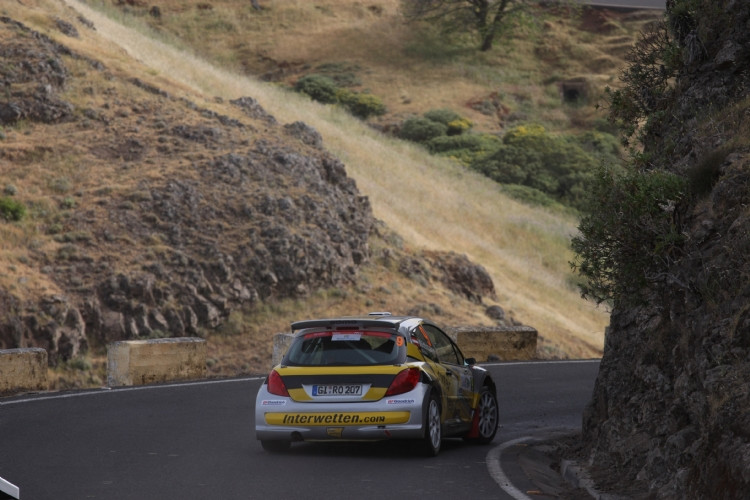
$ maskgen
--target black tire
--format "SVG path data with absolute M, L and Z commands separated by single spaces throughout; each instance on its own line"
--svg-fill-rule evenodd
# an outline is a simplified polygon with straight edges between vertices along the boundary
M 441 447 L 442 436 L 440 403 L 437 396 L 433 391 L 430 395 L 427 403 L 425 407 L 424 424 L 424 435 L 421 442 L 423 453 L 427 456 L 433 457 L 438 455 Z
M 499 408 L 495 392 L 489 386 L 483 386 L 480 393 L 478 405 L 476 410 L 479 414 L 478 429 L 479 435 L 472 440 L 480 444 L 486 444 L 491 442 L 495 437 L 499 424 Z
M 261 440 L 261 445 L 263 449 L 267 452 L 272 453 L 278 453 L 283 452 L 289 450 L 291 446 L 291 442 L 286 440 Z

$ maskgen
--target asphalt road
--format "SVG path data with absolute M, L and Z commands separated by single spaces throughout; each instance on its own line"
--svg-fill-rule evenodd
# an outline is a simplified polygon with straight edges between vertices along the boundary
M 505 443 L 527 437 L 543 437 L 552 433 L 580 429 L 582 409 L 591 395 L 599 365 L 598 361 L 514 363 L 487 365 L 499 384 L 502 428 L 490 446 L 470 445 L 459 439 L 445 441 L 440 456 L 426 459 L 412 452 L 406 442 L 324 445 L 298 442 L 288 454 L 272 455 L 265 453 L 255 439 L 253 429 L 254 397 L 261 380 L 252 378 L 110 390 L 50 394 L 0 399 L 0 477 L 18 486 L 23 500 L 110 499 L 171 499 L 340 498 L 379 499 L 420 498 L 453 499 L 471 495 L 472 499 L 511 498 L 499 483 L 497 470 L 487 466 Z M 500 460 L 495 465 L 506 463 L 507 477 L 522 490 L 527 486 L 521 470 Z

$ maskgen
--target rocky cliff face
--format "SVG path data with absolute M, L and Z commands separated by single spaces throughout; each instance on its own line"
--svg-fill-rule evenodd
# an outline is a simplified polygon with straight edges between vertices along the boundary
M 674 84 L 675 90 L 663 123 L 646 137 L 646 152 L 666 160 L 668 169 L 701 184 L 696 194 L 676 208 L 675 219 L 685 238 L 680 254 L 664 268 L 664 284 L 646 292 L 646 304 L 635 307 L 615 307 L 606 337 L 604 357 L 592 400 L 584 416 L 584 436 L 594 470 L 623 475 L 620 486 L 629 491 L 660 498 L 747 498 L 750 482 L 750 264 L 750 158 L 748 103 L 750 84 L 750 4 L 738 1 L 706 2 L 669 2 L 685 62 Z
M 268 298 L 303 296 L 311 290 L 353 281 L 360 265 L 369 259 L 368 237 L 374 222 L 368 200 L 361 195 L 341 162 L 324 151 L 319 134 L 301 122 L 281 126 L 250 97 L 230 102 L 247 120 L 222 115 L 139 79 L 120 75 L 9 18 L 0 21 L 0 79 L 5 87 L 0 98 L 0 124 L 8 127 L 41 126 L 49 139 L 47 145 L 8 140 L 0 153 L 6 187 L 16 169 L 35 168 L 36 159 L 67 155 L 82 172 L 75 187 L 70 175 L 53 178 L 54 217 L 39 216 L 44 243 L 22 260 L 32 274 L 35 268 L 59 288 L 60 294 L 21 297 L 7 289 L 0 291 L 0 348 L 39 346 L 49 350 L 51 362 L 69 358 L 86 349 L 90 340 L 103 342 L 124 339 L 198 334 L 198 327 L 215 328 L 234 308 Z M 81 86 L 87 104 L 67 102 L 64 91 Z M 59 20 L 58 26 L 69 37 L 79 36 L 76 26 Z M 68 136 L 65 145 L 53 139 L 57 136 Z

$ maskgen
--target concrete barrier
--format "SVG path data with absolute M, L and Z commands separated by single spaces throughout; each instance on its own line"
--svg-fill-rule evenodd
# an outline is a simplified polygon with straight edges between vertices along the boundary
M 26 392 L 48 391 L 47 369 L 48 357 L 46 350 L 39 348 L 22 348 L 16 349 L 0 350 L 0 394 L 4 396 Z
M 148 340 L 124 341 L 109 344 L 107 348 L 107 380 L 110 387 L 141 385 L 163 382 L 205 378 L 207 373 L 206 362 L 206 343 L 204 339 L 190 337 Z
M 293 333 L 279 333 L 274 336 L 274 340 L 272 356 L 272 360 L 271 367 L 275 366 L 281 362 L 281 360 L 289 347 L 293 339 Z
M 537 358 L 537 340 L 538 334 L 535 328 L 525 326 L 503 327 L 463 326 L 450 329 L 448 333 L 451 334 L 465 356 L 475 358 L 479 363 L 493 360 L 528 360 Z
M 463 353 L 467 357 L 473 357 L 479 362 L 483 362 L 495 360 L 528 360 L 537 358 L 537 330 L 527 326 L 503 327 L 469 326 L 446 328 L 446 333 L 456 342 Z M 278 364 L 291 343 L 294 336 L 290 333 L 279 333 L 274 336 L 272 366 Z

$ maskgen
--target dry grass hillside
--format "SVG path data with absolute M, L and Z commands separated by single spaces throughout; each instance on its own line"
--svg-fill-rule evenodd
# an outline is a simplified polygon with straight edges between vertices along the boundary
M 302 121 L 319 131 L 326 149 L 340 159 L 384 226 L 371 241 L 372 257 L 354 285 L 317 290 L 296 299 L 271 300 L 232 312 L 220 328 L 202 333 L 210 339 L 212 373 L 219 375 L 266 371 L 272 334 L 286 329 L 290 321 L 309 316 L 358 313 L 373 309 L 402 313 L 419 310 L 445 324 L 493 323 L 484 313 L 485 306 L 499 304 L 508 316 L 540 330 L 540 357 L 599 357 L 608 312 L 580 299 L 568 262 L 573 258 L 568 245 L 578 221 L 569 214 L 528 206 L 505 196 L 502 187 L 449 161 L 430 156 L 420 148 L 385 136 L 372 126 L 399 121 L 403 116 L 441 107 L 457 108 L 482 130 L 499 131 L 509 124 L 529 118 L 557 131 L 590 126 L 601 119 L 592 107 L 599 89 L 613 78 L 634 32 L 653 15 L 586 14 L 582 17 L 551 17 L 540 22 L 541 29 L 480 55 L 467 44 L 449 45 L 434 35 L 419 37 L 399 20 L 396 1 L 265 1 L 259 13 L 246 2 L 160 1 L 160 18 L 151 17 L 146 3 L 122 2 L 118 10 L 103 4 L 103 12 L 76 0 L 17 0 L 0 6 L 0 14 L 18 20 L 85 57 L 68 62 L 74 78 L 62 95 L 78 109 L 104 109 L 117 120 L 111 128 L 123 134 L 144 129 L 142 115 L 157 113 L 168 123 L 171 118 L 192 119 L 186 101 L 231 119 L 248 120 L 226 102 L 249 95 L 282 124 Z M 0 184 L 13 187 L 34 212 L 22 223 L 0 224 L 0 284 L 18 297 L 63 294 L 66 286 L 76 289 L 75 258 L 70 257 L 69 281 L 63 286 L 29 255 L 60 255 L 92 240 L 85 230 L 86 215 L 97 218 L 105 199 L 121 197 L 132 204 L 145 183 L 191 174 L 187 166 L 203 158 L 205 144 L 161 155 L 156 147 L 139 163 L 125 167 L 120 161 L 82 162 L 83 148 L 101 129 L 82 130 L 79 123 L 52 127 L 23 121 L 4 128 L 0 143 L 6 152 L 0 167 Z M 419 255 L 426 251 L 456 252 L 483 266 L 493 279 L 496 295 L 478 304 L 439 286 L 429 287 L 398 270 L 387 260 L 391 250 Z M 369 125 L 336 108 L 317 104 L 281 87 L 324 62 L 354 69 L 361 87 L 383 98 L 390 112 Z M 165 245 L 158 235 L 118 234 L 111 243 L 122 251 L 121 269 L 159 259 Z M 63 384 L 98 384 L 103 368 L 102 347 L 93 343 L 91 351 L 55 369 Z M 569 107 L 561 102 L 558 81 L 581 76 L 591 81 L 590 102 Z M 147 89 L 149 84 L 185 101 L 169 108 Z M 69 37 L 60 32 L 58 19 L 78 27 L 80 37 Z M 104 63 L 107 72 L 91 72 L 86 57 Z M 215 147 L 234 148 L 243 141 L 238 137 Z M 97 246 L 88 244 L 86 258 L 96 261 Z M 266 128 L 262 120 L 250 120 L 258 134 Z M 146 89 L 124 83 L 134 78 L 146 82 Z M 110 152 L 111 159 L 128 152 Z

